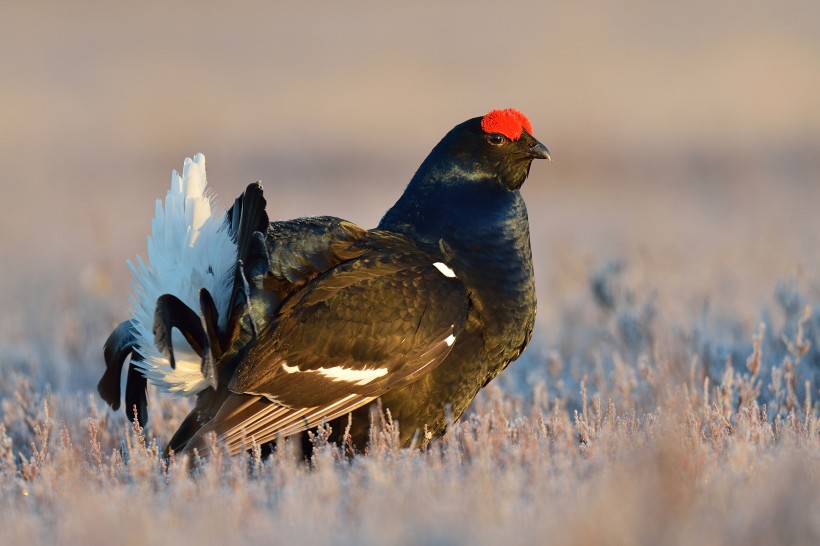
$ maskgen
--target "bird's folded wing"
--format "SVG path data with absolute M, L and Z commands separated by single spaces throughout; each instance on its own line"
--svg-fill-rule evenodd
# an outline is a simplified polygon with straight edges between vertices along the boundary
M 232 393 L 209 426 L 204 428 L 192 446 L 203 447 L 202 435 L 212 431 L 233 450 L 241 449 L 243 438 L 254 437 L 258 443 L 269 441 L 279 435 L 286 436 L 345 414 L 375 399 L 390 389 L 403 386 L 432 371 L 449 353 L 463 327 L 467 312 L 468 298 L 466 288 L 448 267 L 446 275 L 431 254 L 409 247 L 393 252 L 372 252 L 345 263 L 316 278 L 283 304 L 275 320 L 261 333 L 257 342 L 237 369 L 229 385 Z
M 233 305 L 226 336 L 223 346 L 226 352 L 231 347 L 242 347 L 257 336 L 258 331 L 270 322 L 285 299 L 324 272 L 345 261 L 361 255 L 365 249 L 358 246 L 360 242 L 367 239 L 367 231 L 349 222 L 333 217 L 316 217 L 273 222 L 263 231 L 255 231 L 248 241 L 246 252 L 238 257 L 243 263 L 237 265 L 234 286 Z

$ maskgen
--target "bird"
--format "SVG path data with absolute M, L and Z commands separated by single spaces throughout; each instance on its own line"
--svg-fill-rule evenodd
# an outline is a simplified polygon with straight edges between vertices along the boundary
M 520 355 L 532 338 L 536 309 L 536 297 L 527 210 L 520 191 L 535 159 L 552 160 L 549 150 L 533 136 L 532 124 L 522 112 L 508 107 L 462 122 L 447 133 L 424 160 L 397 201 L 372 230 L 340 218 L 325 216 L 269 222 L 261 184 L 250 184 L 225 214 L 214 213 L 201 154 L 185 162 L 182 177 L 174 172 L 164 208 L 158 200 L 149 245 L 149 263 L 132 264 L 132 317 L 115 328 L 104 345 L 106 369 L 97 389 L 115 411 L 120 405 L 122 368 L 127 364 L 125 408 L 144 423 L 147 418 L 147 382 L 175 396 L 196 396 L 195 406 L 166 445 L 165 453 L 207 453 L 215 441 L 234 454 L 329 423 L 334 431 L 345 429 L 354 446 L 366 446 L 370 425 L 369 407 L 377 399 L 399 425 L 399 444 L 412 446 L 421 434 L 438 437 L 464 413 L 478 392 Z

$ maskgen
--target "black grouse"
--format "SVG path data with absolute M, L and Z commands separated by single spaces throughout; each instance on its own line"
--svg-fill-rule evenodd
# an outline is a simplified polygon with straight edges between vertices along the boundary
M 177 389 L 180 394 L 197 394 L 197 404 L 168 444 L 166 451 L 208 451 L 210 432 L 234 454 L 248 448 L 252 437 L 260 445 L 338 418 L 334 431 L 343 430 L 352 411 L 351 441 L 361 448 L 367 443 L 370 403 L 379 398 L 400 426 L 400 442 L 407 446 L 420 430 L 442 435 L 449 417 L 460 417 L 481 388 L 521 354 L 532 336 L 536 302 L 527 213 L 520 191 L 534 159 L 550 158 L 548 149 L 534 138 L 529 120 L 515 109 L 493 111 L 455 126 L 433 149 L 398 200 L 375 229 L 366 230 L 336 217 L 318 217 L 268 223 L 261 187 L 252 183 L 226 214 L 223 230 L 236 250 L 226 283 L 196 286 L 198 302 L 170 292 L 157 298 L 152 327 L 157 362 L 168 362 L 167 377 L 184 361 L 175 355 L 183 338 L 195 353 L 200 376 Z M 127 356 L 133 354 L 126 384 L 126 407 L 146 420 L 146 378 L 159 382 L 156 368 L 146 364 L 146 326 L 135 317 L 116 328 L 104 347 L 107 369 L 97 389 L 116 410 L 120 401 L 120 372 Z

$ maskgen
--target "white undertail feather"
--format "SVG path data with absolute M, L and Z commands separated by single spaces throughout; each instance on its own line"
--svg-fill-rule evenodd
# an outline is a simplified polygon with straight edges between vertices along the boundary
M 192 159 L 186 157 L 181 176 L 174 170 L 171 185 L 164 202 L 157 200 L 151 235 L 147 238 L 148 262 L 138 256 L 135 263 L 127 262 L 132 273 L 131 317 L 135 325 L 135 334 L 144 362 L 133 361 L 151 383 L 172 394 L 182 396 L 193 395 L 209 385 L 201 372 L 201 360 L 178 330 L 173 330 L 173 343 L 176 368 L 171 370 L 169 360 L 155 347 L 153 330 L 154 316 L 157 299 L 164 294 L 173 294 L 196 312 L 200 314 L 199 293 L 201 288 L 206 288 L 213 296 L 219 315 L 219 325 L 224 327 L 230 298 L 237 249 L 227 230 L 224 211 L 216 211 L 207 185 L 204 155 L 198 154 Z

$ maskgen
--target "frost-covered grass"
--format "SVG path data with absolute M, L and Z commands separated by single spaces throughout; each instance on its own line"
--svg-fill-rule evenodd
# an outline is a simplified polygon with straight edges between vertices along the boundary
M 688 326 L 668 323 L 654 298 L 638 293 L 621 266 L 604 264 L 590 274 L 588 293 L 574 306 L 563 309 L 561 328 L 539 343 L 480 395 L 468 414 L 424 450 L 396 448 L 395 425 L 385 418 L 373 425 L 372 444 L 352 457 L 317 434 L 314 458 L 305 462 L 290 442 L 266 460 L 255 455 L 163 462 L 159 449 L 186 411 L 185 401 L 153 396 L 150 421 L 143 431 L 107 409 L 91 392 L 102 363 L 93 340 L 101 339 L 116 314 L 106 302 L 91 297 L 63 303 L 36 334 L 6 342 L 0 355 L 5 373 L 0 388 L 0 535 L 3 543 L 262 543 L 605 544 L 812 544 L 820 540 L 820 407 L 816 402 L 820 352 L 820 324 L 795 281 L 776 286 L 775 305 L 749 333 L 728 318 L 706 311 Z

